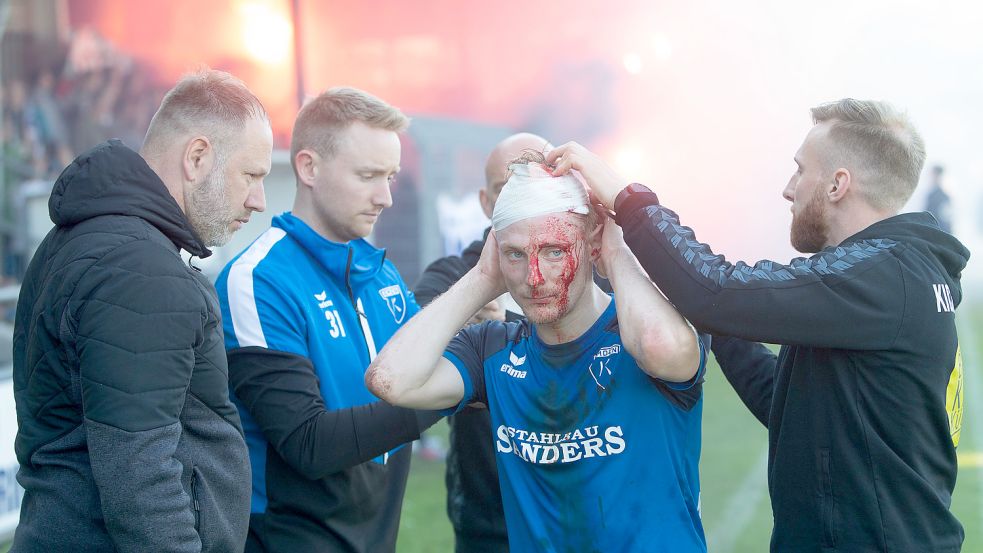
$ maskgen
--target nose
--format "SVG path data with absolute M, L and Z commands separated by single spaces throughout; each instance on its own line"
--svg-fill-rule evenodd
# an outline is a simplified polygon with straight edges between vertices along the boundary
M 244 205 L 247 209 L 258 212 L 262 212 L 266 210 L 265 191 L 263 182 L 261 179 L 257 184 L 251 186 Z
M 536 287 L 541 285 L 545 282 L 540 270 L 537 256 L 533 255 L 530 259 L 527 272 L 527 284 L 531 287 Z
M 784 189 L 782 193 L 783 198 L 790 202 L 794 202 L 794 192 L 795 186 L 794 181 L 794 177 L 793 177 Z
M 385 209 L 391 207 L 393 203 L 389 181 L 386 181 L 377 188 L 373 201 L 374 205 Z

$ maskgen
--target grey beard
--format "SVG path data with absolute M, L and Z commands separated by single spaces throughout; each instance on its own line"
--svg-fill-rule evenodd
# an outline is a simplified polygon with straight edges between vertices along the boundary
M 203 183 L 185 195 L 185 203 L 187 211 L 187 216 L 192 227 L 207 247 L 222 246 L 230 240 L 233 232 L 230 228 L 229 211 L 227 204 L 225 183 L 221 171 L 222 167 L 216 167 L 208 176 Z

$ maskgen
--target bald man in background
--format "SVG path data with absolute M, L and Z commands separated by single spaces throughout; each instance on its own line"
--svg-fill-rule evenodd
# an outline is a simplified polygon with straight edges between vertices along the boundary
M 448 418 L 450 426 L 450 447 L 446 463 L 447 511 L 455 533 L 455 550 L 459 553 L 496 553 L 508 551 L 508 540 L 499 485 L 489 410 L 469 407 Z M 522 154 L 524 150 L 544 151 L 550 144 L 543 138 L 529 133 L 518 133 L 508 137 L 496 145 L 487 159 L 485 168 L 486 186 L 478 192 L 484 214 L 490 218 L 499 195 L 507 179 L 507 164 Z M 439 295 L 445 292 L 477 263 L 488 234 L 487 228 L 483 238 L 472 243 L 458 256 L 449 256 L 435 261 L 426 268 L 414 290 L 418 303 L 423 307 Z M 503 299 L 487 304 L 468 324 L 472 324 L 488 320 L 515 320 L 521 317 L 517 305 L 514 312 L 504 310 Z

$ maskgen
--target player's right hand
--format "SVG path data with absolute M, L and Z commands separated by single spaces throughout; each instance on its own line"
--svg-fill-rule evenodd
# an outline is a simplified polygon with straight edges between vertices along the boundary
M 488 302 L 492 301 L 506 292 L 505 280 L 500 268 L 499 249 L 494 230 L 490 230 L 477 264 L 474 269 L 480 278 L 483 285 L 481 290 L 475 290 L 475 293 L 482 293 Z

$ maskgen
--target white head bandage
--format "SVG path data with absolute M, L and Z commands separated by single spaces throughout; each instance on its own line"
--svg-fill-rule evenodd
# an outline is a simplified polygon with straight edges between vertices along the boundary
M 499 231 L 521 220 L 550 213 L 571 212 L 587 215 L 590 209 L 588 195 L 583 185 L 571 174 L 554 177 L 539 163 L 514 164 L 511 168 L 511 173 L 496 202 L 492 217 L 492 226 L 495 231 Z

